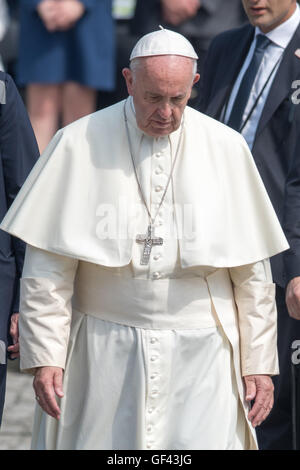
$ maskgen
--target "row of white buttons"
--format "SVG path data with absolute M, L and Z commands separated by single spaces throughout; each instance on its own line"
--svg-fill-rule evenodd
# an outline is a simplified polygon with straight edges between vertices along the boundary
M 152 336 L 149 338 L 150 348 L 150 363 L 154 364 L 158 361 L 159 357 L 159 342 L 158 338 L 156 336 Z M 156 399 L 159 395 L 159 391 L 157 385 L 151 388 L 150 395 L 150 400 Z M 152 420 L 146 425 L 146 431 L 149 437 L 152 433 L 155 427 Z M 150 380 L 153 381 L 159 378 L 159 372 L 156 370 L 152 370 L 150 373 Z M 155 406 L 151 403 L 151 406 L 148 407 L 148 414 L 151 415 L 155 410 L 157 411 Z M 147 440 L 147 449 L 151 449 L 155 443 L 151 440 Z M 151 370 L 153 366 L 151 364 L 150 369 Z
M 152 436 L 155 429 L 155 417 L 158 417 L 157 401 L 160 395 L 160 391 L 159 387 L 160 381 L 160 374 L 159 370 L 160 364 L 160 347 L 158 338 L 152 335 L 149 339 L 150 346 L 149 350 L 150 356 L 150 373 L 149 377 L 152 384 L 150 387 L 149 406 L 147 407 L 148 417 L 148 422 L 146 426 L 147 437 L 146 448 L 151 449 L 154 447 L 155 443 Z M 162 164 L 162 157 L 164 156 L 162 152 L 157 152 L 155 155 L 157 159 L 161 159 L 160 163 L 154 168 L 154 174 L 158 176 L 164 172 L 164 168 Z M 154 187 L 154 191 L 158 195 L 153 197 L 153 201 L 160 203 L 157 198 L 162 196 L 158 193 L 162 193 L 165 189 L 163 184 L 156 184 Z M 163 222 L 162 218 L 164 214 L 163 210 L 159 210 L 159 214 L 160 219 L 156 220 L 155 226 L 162 226 Z M 152 279 L 160 279 L 163 274 L 159 271 L 155 271 L 152 275 Z M 163 254 L 160 252 L 153 255 L 153 260 L 158 261 L 162 259 Z M 156 415 L 153 415 L 154 411 Z M 156 206 L 158 209 L 158 204 Z M 151 420 L 149 419 L 151 415 Z
M 161 278 L 161 273 L 159 272 L 154 272 L 152 278 L 156 280 Z
M 158 166 L 155 170 L 155 174 L 158 175 L 162 174 L 164 169 L 162 166 Z

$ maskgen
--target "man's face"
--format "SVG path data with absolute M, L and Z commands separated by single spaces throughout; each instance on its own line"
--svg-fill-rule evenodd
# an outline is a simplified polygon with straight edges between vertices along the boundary
M 194 76 L 193 69 L 193 60 L 188 58 L 179 56 L 157 56 L 138 59 L 138 63 L 133 66 L 133 71 L 127 68 L 122 71 L 126 81 L 128 92 L 133 98 L 135 109 L 137 123 L 140 129 L 148 135 L 155 137 L 159 137 L 167 135 L 176 130 L 180 125 L 183 112 L 190 96 L 193 84 L 199 80 L 199 73 Z
M 263 33 L 267 33 L 278 26 L 284 22 L 294 13 L 296 6 L 296 0 L 242 0 L 244 8 L 251 24 L 260 28 Z

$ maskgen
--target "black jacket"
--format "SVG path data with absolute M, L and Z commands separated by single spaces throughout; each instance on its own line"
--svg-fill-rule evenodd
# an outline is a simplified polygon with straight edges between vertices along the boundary
M 0 220 L 2 220 L 39 155 L 38 148 L 28 116 L 21 97 L 11 77 L 7 74 L 0 72 Z M 25 247 L 23 242 L 0 230 L 0 360 L 0 423 L 3 408 L 5 389 L 6 365 L 4 355 L 9 341 L 8 328 L 11 314 L 19 311 L 19 282 L 22 271 Z

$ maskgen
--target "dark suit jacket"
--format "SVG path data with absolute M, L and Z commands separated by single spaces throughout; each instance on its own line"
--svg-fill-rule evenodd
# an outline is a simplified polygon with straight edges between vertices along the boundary
M 300 136 L 299 136 L 295 153 L 294 161 L 287 179 L 285 198 L 284 214 L 283 223 L 283 227 L 290 245 L 291 249 L 287 251 L 284 258 L 285 264 L 285 269 L 287 282 L 293 278 L 300 275 Z
M 39 155 L 38 148 L 28 116 L 22 100 L 11 77 L 7 74 L 0 72 L 0 220 L 2 220 Z M 0 348 L 1 362 L 3 362 L 3 351 L 7 346 L 10 340 L 8 333 L 9 320 L 12 313 L 19 311 L 19 281 L 22 270 L 25 247 L 24 243 L 0 230 Z M 0 364 L 0 423 L 3 409 L 5 387 L 6 364 Z
M 300 78 L 300 59 L 294 54 L 300 45 L 300 25 L 286 49 L 269 94 L 258 126 L 252 151 L 257 166 L 278 217 L 282 223 L 283 217 L 284 191 L 286 179 L 295 151 L 296 144 L 299 139 L 300 107 L 293 104 L 291 97 L 295 91 L 292 87 L 292 83 Z M 201 81 L 200 98 L 198 109 L 212 117 L 220 120 L 221 112 L 230 95 L 234 83 L 248 52 L 254 33 L 254 28 L 249 24 L 244 27 L 222 33 L 213 40 L 207 55 L 203 76 Z M 271 259 L 274 282 L 283 287 L 286 283 L 283 265 L 283 255 L 279 254 Z

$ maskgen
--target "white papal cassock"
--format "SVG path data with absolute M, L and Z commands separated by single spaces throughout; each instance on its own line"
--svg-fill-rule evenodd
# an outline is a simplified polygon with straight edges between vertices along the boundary
M 21 369 L 32 371 L 36 367 L 50 365 L 64 368 L 64 397 L 60 403 L 62 412 L 59 422 L 48 416 L 37 405 L 33 436 L 33 449 L 256 449 L 255 433 L 247 419 L 249 408 L 244 396 L 243 374 L 278 374 L 276 346 L 276 309 L 268 256 L 285 249 L 287 245 L 253 164 L 247 151 L 239 135 L 192 110 L 185 111 L 185 129 L 191 116 L 201 116 L 199 132 L 210 133 L 210 140 L 200 139 L 202 148 L 195 152 L 193 169 L 186 169 L 188 135 L 184 132 L 183 150 L 179 155 L 179 162 L 156 220 L 156 235 L 164 238 L 163 246 L 153 246 L 149 266 L 140 266 L 142 246 L 134 242 L 135 236 L 146 232 L 148 223 L 146 211 L 140 201 L 128 155 L 122 112 L 123 103 L 106 111 L 105 121 L 118 118 L 122 154 L 118 157 L 108 150 L 103 131 L 103 143 L 106 153 L 104 160 L 97 160 L 97 150 L 88 162 L 84 161 L 88 148 L 79 148 L 79 161 L 68 158 L 72 144 L 59 148 L 61 137 L 56 137 L 23 188 L 18 200 L 1 227 L 20 236 L 28 243 L 22 281 L 20 331 Z M 166 186 L 181 129 L 168 136 L 155 139 L 145 136 L 137 127 L 130 99 L 126 105 L 138 174 L 148 204 L 155 211 Z M 91 135 L 95 119 L 101 131 L 101 112 L 67 127 L 63 132 L 76 138 Z M 216 156 L 227 153 L 236 155 L 236 169 L 239 173 L 241 194 L 232 174 L 232 188 L 227 173 L 230 160 L 217 166 L 212 150 L 217 147 Z M 131 225 L 131 243 L 128 236 L 121 242 L 120 225 L 128 222 L 128 208 L 134 190 L 135 216 Z M 234 218 L 248 218 L 248 231 L 241 226 L 242 241 L 231 247 L 225 242 L 238 239 Z M 43 220 L 35 220 L 30 228 L 23 222 L 34 209 Z M 42 196 L 41 185 L 48 180 L 53 199 Z M 97 215 L 97 226 L 86 218 L 86 211 Z M 96 173 L 99 177 L 96 190 L 89 178 Z M 207 200 L 198 193 L 200 184 L 205 185 Z M 39 212 L 38 195 L 43 198 L 44 208 Z M 211 208 L 199 216 L 198 209 L 204 206 Z M 257 227 L 259 221 L 267 221 L 267 227 Z M 214 144 L 213 130 L 222 134 L 215 137 L 218 142 Z M 247 200 L 246 206 L 235 209 L 232 204 L 239 206 Z M 196 154 L 207 163 L 196 162 Z M 206 231 L 212 235 L 208 241 L 204 236 Z M 77 238 L 85 229 L 88 235 Z M 205 245 L 199 247 L 199 235 Z M 248 157 L 248 164 L 238 162 Z M 127 215 L 120 214 L 120 204 Z M 94 143 L 87 137 L 88 146 Z

